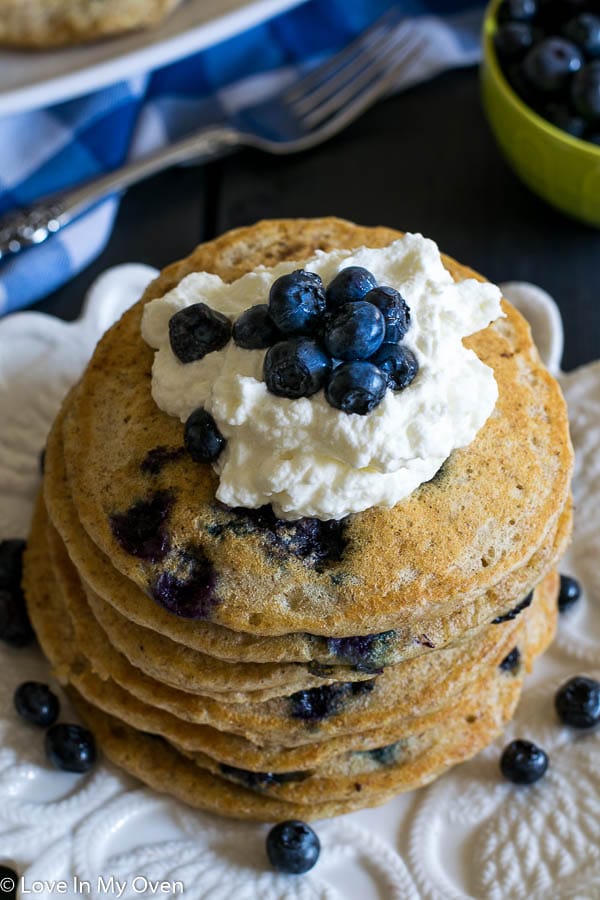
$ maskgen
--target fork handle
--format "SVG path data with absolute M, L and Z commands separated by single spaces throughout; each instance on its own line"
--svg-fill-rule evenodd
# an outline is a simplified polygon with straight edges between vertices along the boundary
M 60 230 L 100 200 L 113 193 L 119 193 L 134 184 L 173 165 L 189 162 L 199 163 L 223 156 L 241 146 L 243 142 L 239 133 L 232 128 L 212 126 L 164 148 L 137 161 L 127 164 L 116 170 L 69 191 L 58 193 L 40 200 L 30 207 L 8 213 L 0 218 L 0 260 L 15 254 L 28 247 L 39 244 Z

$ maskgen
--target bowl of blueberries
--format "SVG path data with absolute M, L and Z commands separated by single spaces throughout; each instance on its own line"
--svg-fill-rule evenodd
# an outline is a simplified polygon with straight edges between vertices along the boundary
M 600 227 L 600 0 L 492 0 L 485 15 L 483 37 L 482 89 L 485 110 L 499 146 L 515 171 L 532 190 L 560 210 L 586 223 Z

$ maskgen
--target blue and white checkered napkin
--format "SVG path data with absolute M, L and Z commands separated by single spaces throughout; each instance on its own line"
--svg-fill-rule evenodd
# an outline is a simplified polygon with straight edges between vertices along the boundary
M 146 75 L 47 109 L 12 115 L 0 120 L 0 214 L 31 203 L 46 194 L 84 182 L 204 125 L 220 122 L 245 105 L 266 98 L 303 71 L 342 47 L 390 7 L 397 5 L 427 37 L 428 50 L 397 88 L 406 87 L 447 68 L 475 63 L 478 59 L 481 0 L 403 0 L 398 5 L 386 0 L 311 0 L 300 6 L 223 43 Z M 35 302 L 74 276 L 99 254 L 109 238 L 119 199 L 112 196 L 43 244 L 0 264 L 0 315 Z

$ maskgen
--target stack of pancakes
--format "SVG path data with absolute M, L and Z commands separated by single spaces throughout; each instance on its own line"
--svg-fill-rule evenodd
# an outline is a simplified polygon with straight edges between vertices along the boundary
M 553 637 L 558 579 L 553 568 L 568 539 L 571 523 L 569 480 L 572 460 L 565 406 L 558 385 L 541 365 L 525 321 L 506 303 L 506 317 L 465 341 L 494 371 L 500 395 L 492 415 L 469 447 L 453 452 L 436 476 L 391 510 L 374 508 L 339 521 L 279 521 L 270 510 L 230 509 L 214 499 L 218 480 L 211 466 L 194 463 L 183 448 L 183 425 L 159 410 L 149 392 L 153 354 L 140 337 L 143 304 L 165 293 L 192 271 L 211 271 L 230 282 L 261 264 L 307 259 L 318 249 L 386 246 L 399 233 L 326 220 L 268 222 L 226 234 L 164 271 L 135 306 L 102 339 L 86 372 L 65 402 L 48 440 L 44 480 L 25 561 L 25 586 L 31 618 L 47 656 L 106 756 L 148 784 L 198 807 L 234 817 L 262 820 L 319 818 L 374 804 L 427 782 L 488 744 L 514 712 L 525 673 Z M 446 257 L 443 261 L 456 280 L 475 274 Z

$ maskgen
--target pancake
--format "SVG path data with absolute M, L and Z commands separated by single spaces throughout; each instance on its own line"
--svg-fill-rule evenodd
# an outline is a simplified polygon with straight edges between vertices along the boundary
M 95 596 L 108 602 L 130 622 L 153 630 L 187 647 L 231 662 L 298 662 L 305 661 L 328 665 L 339 664 L 341 656 L 361 666 L 377 667 L 394 663 L 446 645 L 464 633 L 507 613 L 526 595 L 562 554 L 571 531 L 571 502 L 570 497 L 557 523 L 557 530 L 552 532 L 524 567 L 513 573 L 487 592 L 483 603 L 476 601 L 441 619 L 430 618 L 412 623 L 410 628 L 385 632 L 382 640 L 358 640 L 342 643 L 315 635 L 301 634 L 261 637 L 232 631 L 210 622 L 181 619 L 164 610 L 112 567 L 109 560 L 93 543 L 81 526 L 71 499 L 65 469 L 60 431 L 64 410 L 57 419 L 48 439 L 46 457 L 45 498 L 54 525 L 60 532 L 81 578 L 88 597 Z
M 174 456 L 158 473 L 149 473 L 143 462 L 159 447 L 181 448 L 183 426 L 157 408 L 148 389 L 153 355 L 139 333 L 144 303 L 165 293 L 190 271 L 206 270 L 231 281 L 260 264 L 306 259 L 317 249 L 386 245 L 400 234 L 386 229 L 365 229 L 334 219 L 266 222 L 234 231 L 200 247 L 187 259 L 166 269 L 147 289 L 142 299 L 103 337 L 67 411 L 63 427 L 66 466 L 73 501 L 86 532 L 119 572 L 147 593 L 157 593 L 163 580 L 181 582 L 183 563 L 193 558 L 201 569 L 202 597 L 200 615 L 230 629 L 271 636 L 302 631 L 332 637 L 399 629 L 424 616 L 447 614 L 480 596 L 525 563 L 555 525 L 567 498 L 572 457 L 564 401 L 556 382 L 541 365 L 526 322 L 509 304 L 504 305 L 506 316 L 464 342 L 494 370 L 499 389 L 497 408 L 469 446 L 453 452 L 438 475 L 392 509 L 375 508 L 348 517 L 326 533 L 315 520 L 302 520 L 288 528 L 273 525 L 271 520 L 230 510 L 215 502 L 216 477 L 210 465 L 192 464 L 185 455 Z M 110 522 L 115 518 L 167 494 L 172 500 L 166 521 L 170 550 L 159 563 L 130 556 L 114 536 Z M 443 262 L 456 280 L 479 275 L 445 257 Z

